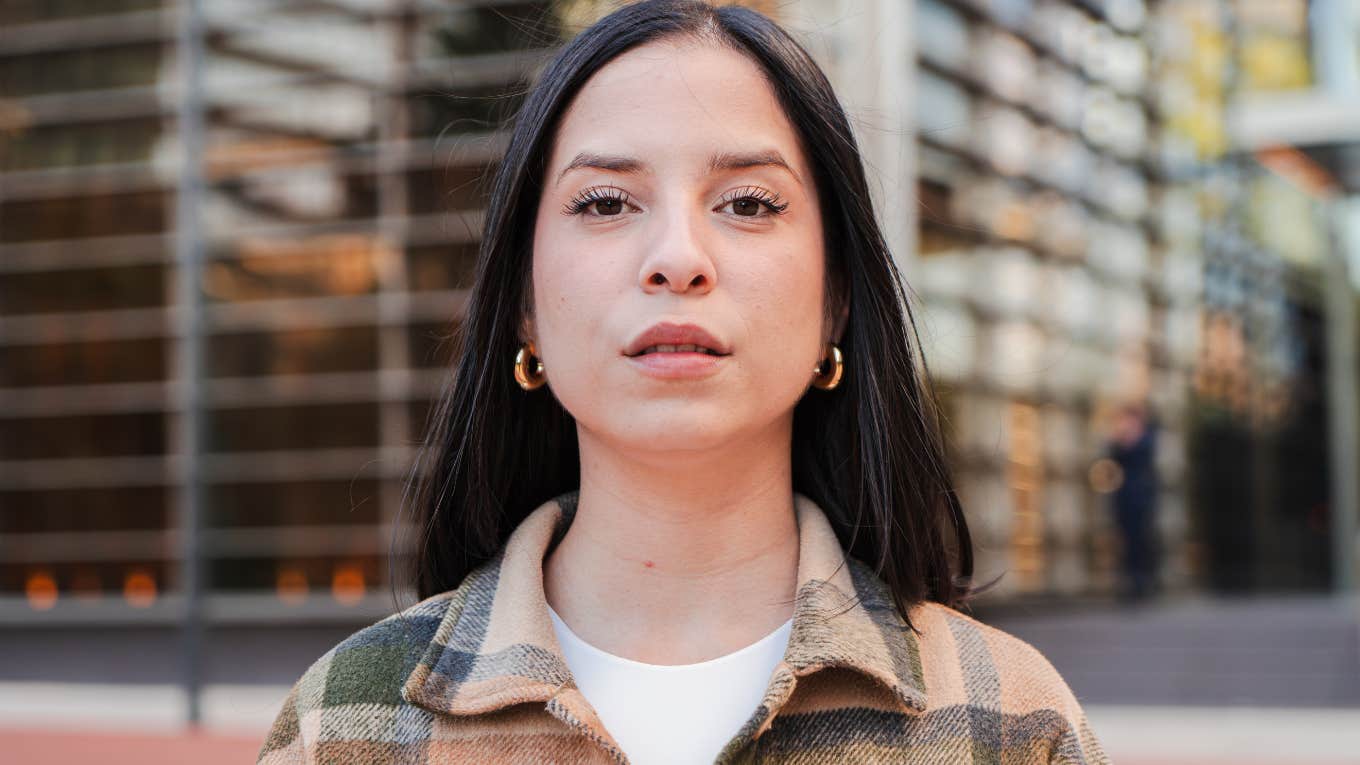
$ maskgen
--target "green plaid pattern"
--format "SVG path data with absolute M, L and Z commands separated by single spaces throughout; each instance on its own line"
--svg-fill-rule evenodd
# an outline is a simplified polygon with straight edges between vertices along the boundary
M 714 763 L 1044 763 L 1050 765 L 1109 764 L 1077 701 L 1052 665 L 1028 644 L 937 603 L 924 603 L 911 612 L 920 635 L 907 628 L 892 606 L 890 591 L 868 566 L 845 554 L 824 512 L 804 494 L 794 494 L 799 533 L 798 585 L 790 641 L 759 705 Z M 381 763 L 626 763 L 630 762 L 573 682 L 553 631 L 543 591 L 542 558 L 571 522 L 578 495 L 571 491 L 536 508 L 513 532 L 497 556 L 472 571 L 456 589 L 432 597 L 355 633 L 319 658 L 293 686 L 259 754 L 258 765 Z

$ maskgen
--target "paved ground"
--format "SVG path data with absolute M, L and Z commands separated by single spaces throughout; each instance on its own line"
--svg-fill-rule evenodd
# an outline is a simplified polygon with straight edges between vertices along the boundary
M 106 765 L 182 765 L 187 762 L 196 765 L 241 765 L 255 762 L 260 742 L 252 738 L 204 734 L 122 734 L 103 732 L 61 732 L 26 730 L 17 731 L 0 728 L 0 747 L 5 762 L 28 765 L 72 765 L 78 763 L 98 763 Z
M 1303 707 L 1360 708 L 1360 598 L 1312 597 L 1229 599 L 1191 598 L 1127 608 L 1094 602 L 1083 607 L 1015 604 L 1000 608 L 979 607 L 977 616 L 1031 643 L 1048 657 L 1084 703 L 1127 705 Z

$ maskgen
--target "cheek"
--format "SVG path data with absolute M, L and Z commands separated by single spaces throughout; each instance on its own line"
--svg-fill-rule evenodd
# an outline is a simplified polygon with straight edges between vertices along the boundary
M 747 341 L 753 348 L 753 360 L 758 360 L 761 377 L 771 388 L 788 386 L 797 389 L 811 377 L 812 367 L 820 350 L 823 307 L 822 302 L 824 270 L 819 249 L 809 252 L 800 248 L 749 261 L 751 265 L 742 272 L 742 294 L 738 299 L 748 326 Z M 808 375 L 800 374 L 805 366 Z
M 545 362 L 550 358 L 559 363 L 579 355 L 584 349 L 579 346 L 592 330 L 593 319 L 588 312 L 593 303 L 590 291 L 593 283 L 583 267 L 572 268 L 567 266 L 570 261 L 569 253 L 563 252 L 559 246 L 536 251 L 534 262 L 535 313 L 540 350 L 544 355 Z
M 604 355 L 613 350 L 607 330 L 607 309 L 617 303 L 617 266 L 610 266 L 611 259 L 604 253 L 585 251 L 569 232 L 546 231 L 538 238 L 533 257 L 534 304 L 539 348 L 551 384 L 565 405 L 581 397 L 576 394 L 599 386 L 608 359 Z

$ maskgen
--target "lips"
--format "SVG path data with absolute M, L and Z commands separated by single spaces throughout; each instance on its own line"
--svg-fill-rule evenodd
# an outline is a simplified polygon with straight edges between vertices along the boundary
M 647 355 L 653 353 L 697 352 L 709 355 L 718 355 L 716 351 L 703 346 L 692 344 L 670 345 L 660 344 L 647 347 L 637 355 Z
M 690 323 L 660 322 L 648 328 L 629 342 L 624 351 L 624 356 L 635 357 L 659 353 L 681 353 L 686 352 L 717 356 L 725 356 L 730 354 L 730 347 L 723 341 L 699 325 Z

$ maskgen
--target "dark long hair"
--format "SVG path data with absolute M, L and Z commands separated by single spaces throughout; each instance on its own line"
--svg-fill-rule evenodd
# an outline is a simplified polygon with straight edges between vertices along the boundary
M 825 76 L 806 51 L 772 20 L 751 9 L 686 0 L 650 0 L 621 8 L 588 27 L 555 54 L 525 97 L 492 183 L 473 285 L 453 349 L 453 371 L 431 413 L 424 444 L 407 486 L 415 539 L 409 560 L 409 582 L 421 600 L 456 587 L 473 568 L 494 556 L 520 521 L 540 503 L 579 486 L 580 468 L 575 422 L 546 388 L 525 393 L 515 382 L 512 369 L 522 318 L 531 298 L 532 237 L 541 184 L 556 125 L 576 93 L 597 70 L 627 50 L 662 38 L 693 37 L 728 45 L 760 66 L 796 131 L 813 169 L 824 221 L 828 305 L 847 297 L 850 308 L 841 344 L 847 368 L 841 385 L 830 391 L 809 391 L 795 407 L 792 450 L 793 488 L 821 505 L 848 554 L 870 566 L 890 587 L 904 620 L 912 606 L 927 600 L 958 606 L 968 595 L 974 566 L 971 540 L 946 461 L 938 410 L 902 281 L 874 214 L 860 154 L 845 114 Z

